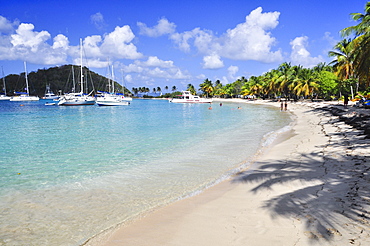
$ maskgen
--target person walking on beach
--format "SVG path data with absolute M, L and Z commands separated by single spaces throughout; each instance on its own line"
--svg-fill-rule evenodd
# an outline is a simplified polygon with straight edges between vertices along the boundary
M 281 108 L 281 111 L 283 111 L 283 107 L 284 105 L 282 100 L 281 102 L 281 106 L 280 104 Z
M 348 97 L 348 95 L 344 95 L 344 108 L 347 108 L 349 100 Z
M 285 101 L 284 108 L 285 111 L 287 111 L 287 101 Z

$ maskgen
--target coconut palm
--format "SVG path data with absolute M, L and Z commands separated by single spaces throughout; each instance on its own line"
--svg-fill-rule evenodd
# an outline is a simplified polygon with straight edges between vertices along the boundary
M 293 83 L 290 84 L 290 88 L 294 94 L 295 93 L 298 96 L 309 96 L 313 97 L 315 92 L 317 92 L 318 88 L 319 88 L 318 79 L 317 73 L 316 73 L 312 70 L 311 69 L 303 68 L 300 72 L 299 76 L 294 79 Z
M 211 81 L 207 78 L 203 83 L 199 85 L 200 87 L 199 91 L 200 90 L 204 92 L 203 93 L 207 95 L 208 98 L 213 93 L 214 89 L 213 84 L 212 86 L 212 81 Z
M 329 57 L 335 57 L 335 61 L 334 59 L 330 64 L 332 64 L 335 70 L 335 74 L 337 75 L 339 79 L 344 80 L 348 79 L 352 77 L 353 77 L 353 57 L 352 55 L 354 51 L 354 47 L 353 44 L 349 38 L 349 40 L 345 39 L 336 44 L 334 47 L 335 50 L 328 53 Z
M 196 90 L 194 86 L 192 84 L 188 84 L 187 87 L 187 91 L 190 91 L 191 94 L 194 95 L 196 94 Z
M 350 36 L 352 33 L 355 37 L 352 42 L 353 48 L 353 53 L 352 51 L 351 56 L 353 63 L 353 67 L 354 73 L 359 80 L 367 87 L 370 85 L 369 81 L 370 75 L 369 66 L 370 68 L 370 2 L 367 2 L 365 8 L 365 13 L 352 13 L 352 19 L 359 22 L 357 25 L 346 28 L 341 31 L 342 35 L 345 37 Z

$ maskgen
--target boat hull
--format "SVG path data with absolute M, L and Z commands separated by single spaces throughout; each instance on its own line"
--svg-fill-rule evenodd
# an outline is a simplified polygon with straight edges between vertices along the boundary
M 125 97 L 120 95 L 110 94 L 106 94 L 97 98 L 96 103 L 100 106 L 122 106 L 129 105 L 130 103 L 129 101 L 125 100 Z
M 90 105 L 94 105 L 95 103 L 95 101 L 61 101 L 57 104 L 60 106 L 79 106 Z
M 179 96 L 182 98 L 173 98 L 169 99 L 169 102 L 176 103 L 212 103 L 213 99 L 209 98 L 202 98 L 196 95 L 192 95 L 190 91 L 182 91 L 182 95 Z
M 0 97 L 0 101 L 2 100 L 6 101 L 4 100 L 9 100 L 12 98 L 8 96 L 1 95 Z
M 98 106 L 125 106 L 131 104 L 127 101 L 115 102 L 110 102 L 106 101 L 108 102 L 96 102 Z
M 173 103 L 212 103 L 213 100 L 211 99 L 205 99 L 195 100 L 179 99 L 170 99 L 169 101 Z
M 10 98 L 10 101 L 39 101 L 39 97 L 35 96 L 16 96 L 18 97 L 14 97 Z

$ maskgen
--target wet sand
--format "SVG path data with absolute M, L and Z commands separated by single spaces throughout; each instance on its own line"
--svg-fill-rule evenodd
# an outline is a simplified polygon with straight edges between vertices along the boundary
M 211 188 L 196 196 L 180 201 L 156 211 L 130 224 L 123 225 L 114 232 L 87 242 L 86 245 L 119 245 L 132 246 L 149 245 L 153 246 L 166 245 L 180 246 L 197 245 L 241 245 L 370 245 L 370 147 L 370 142 L 363 131 L 368 128 L 361 121 L 370 111 L 349 107 L 345 110 L 341 104 L 309 103 L 288 103 L 288 110 L 296 115 L 296 121 L 291 132 L 286 133 L 258 158 L 250 168 Z M 261 103 L 281 107 L 279 102 L 251 101 L 240 101 L 240 103 Z M 357 122 L 357 129 L 348 124 Z M 335 107 L 339 113 L 335 115 Z

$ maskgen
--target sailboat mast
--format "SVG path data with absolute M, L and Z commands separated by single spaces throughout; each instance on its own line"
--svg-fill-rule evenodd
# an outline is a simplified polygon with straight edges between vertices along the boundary
M 26 89 L 27 95 L 29 95 L 29 91 L 28 78 L 27 71 L 26 62 L 24 61 L 25 74 L 26 84 Z
M 2 69 L 3 83 L 3 90 L 5 94 L 5 97 L 7 95 L 6 88 L 5 77 L 3 69 L 3 67 L 1 67 Z
M 114 82 L 114 71 L 113 70 L 114 66 L 112 64 L 112 93 L 114 94 L 115 93 Z
M 81 75 L 80 79 L 81 83 L 81 93 L 82 95 L 84 90 L 83 87 L 83 75 L 82 60 L 82 39 L 80 39 L 80 52 L 81 68 L 80 67 L 81 72 L 80 70 Z
M 73 84 L 72 93 L 75 93 L 76 89 L 75 78 L 74 72 L 74 68 L 72 64 L 72 76 Z

